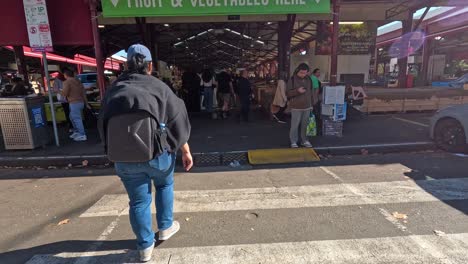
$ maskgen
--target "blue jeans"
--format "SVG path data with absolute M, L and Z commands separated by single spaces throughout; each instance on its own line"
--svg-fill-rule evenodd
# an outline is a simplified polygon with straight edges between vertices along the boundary
M 149 248 L 154 242 L 155 238 L 155 234 L 152 228 L 151 206 L 152 202 L 152 182 L 156 189 L 155 202 L 156 200 L 156 217 L 159 231 L 166 230 L 172 226 L 173 218 L 173 207 L 174 195 L 173 191 L 175 158 L 175 154 L 165 152 L 160 156 L 146 163 L 115 163 L 115 168 L 117 173 L 124 185 L 128 194 L 130 209 L 129 214 L 131 226 L 137 240 L 137 247 L 139 250 Z
M 210 113 L 212 112 L 213 104 L 213 88 L 211 87 L 205 87 L 204 90 L 204 105 L 206 109 L 206 111 Z
M 84 107 L 84 103 L 82 102 L 78 102 L 80 103 L 71 103 L 69 104 L 70 112 L 70 116 L 69 116 L 74 128 L 74 131 L 80 135 L 81 136 L 86 136 L 82 118 L 82 114 Z

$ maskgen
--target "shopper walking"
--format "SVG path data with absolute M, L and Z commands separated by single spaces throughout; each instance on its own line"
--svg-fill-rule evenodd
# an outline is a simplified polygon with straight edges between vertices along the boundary
M 112 118 L 127 117 L 132 114 L 139 113 L 147 114 L 157 126 L 151 124 L 151 134 L 153 139 L 154 150 L 149 161 L 143 160 L 129 162 L 127 161 L 135 156 L 127 157 L 125 162 L 115 161 L 115 168 L 128 193 L 130 209 L 129 214 L 131 226 L 136 238 L 141 261 L 150 261 L 155 242 L 155 234 L 152 228 L 152 218 L 151 211 L 152 197 L 151 186 L 154 185 L 156 189 L 155 201 L 156 205 L 156 216 L 159 232 L 158 240 L 167 240 L 179 231 L 180 227 L 179 222 L 173 220 L 174 185 L 174 169 L 177 150 L 181 149 L 183 165 L 187 171 L 191 169 L 193 162 L 188 143 L 190 132 L 190 125 L 187 112 L 183 101 L 176 96 L 166 84 L 150 75 L 153 65 L 151 54 L 148 48 L 139 44 L 131 46 L 128 50 L 127 70 L 112 86 L 105 96 L 100 117 L 100 131 L 108 150 L 108 155 L 112 157 L 116 151 L 120 150 L 122 155 L 131 155 L 130 152 L 139 151 L 141 146 L 124 146 L 119 142 L 114 142 L 108 137 L 121 133 L 132 139 L 133 134 L 127 133 L 127 126 L 120 130 L 117 122 L 117 131 L 110 131 L 106 133 L 107 126 L 111 124 Z
M 213 111 L 213 104 L 214 90 L 216 83 L 216 82 L 212 73 L 209 69 L 205 69 L 202 74 L 201 79 L 201 85 L 203 90 L 204 96 L 203 104 L 207 112 L 211 114 Z
M 291 121 L 290 138 L 291 148 L 298 148 L 298 137 L 300 134 L 301 145 L 310 148 L 312 147 L 311 143 L 307 140 L 306 131 L 308 122 L 313 106 L 313 97 L 311 80 L 308 75 L 309 69 L 308 64 L 302 63 L 297 68 L 287 85 L 287 95 L 289 99 L 289 103 L 291 110 L 292 119 Z
M 248 78 L 248 72 L 247 70 L 243 70 L 240 76 L 237 81 L 237 86 L 238 96 L 240 101 L 241 107 L 240 115 L 240 119 L 248 123 L 249 119 L 250 105 L 250 101 L 252 93 L 252 89 L 251 84 Z
M 287 73 L 285 72 L 281 72 L 278 80 L 277 87 L 271 108 L 272 118 L 279 123 L 283 123 L 282 124 L 286 123 L 284 120 L 284 113 L 287 107 L 286 85 L 287 79 Z
M 68 69 L 64 71 L 64 76 L 66 80 L 63 83 L 63 88 L 60 94 L 65 97 L 69 104 L 70 113 L 69 117 L 73 125 L 74 130 L 70 138 L 78 142 L 87 140 L 82 118 L 82 113 L 85 106 L 89 109 L 91 108 L 88 103 L 85 90 L 83 86 L 79 80 L 74 77 L 74 73 Z
M 220 97 L 222 101 L 222 116 L 225 120 L 228 116 L 228 115 L 230 107 L 231 98 L 232 98 L 234 94 L 234 90 L 231 76 L 229 75 L 225 69 L 223 69 L 219 74 L 217 79 L 218 85 L 218 92 L 220 93 Z
M 69 126 L 69 132 L 72 133 L 74 132 L 73 125 L 73 124 L 70 118 L 70 111 L 69 104 L 65 96 L 62 96 L 61 92 L 63 89 L 63 83 L 66 79 L 62 73 L 58 73 L 54 80 L 53 89 L 56 94 L 58 102 L 60 102 L 64 111 L 68 126 Z

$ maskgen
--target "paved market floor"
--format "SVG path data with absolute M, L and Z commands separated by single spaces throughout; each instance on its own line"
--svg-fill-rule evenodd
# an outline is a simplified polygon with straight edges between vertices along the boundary
M 467 159 L 444 153 L 421 153 L 334 157 L 299 167 L 264 166 L 242 171 L 224 171 L 216 168 L 176 174 L 175 219 L 181 222 L 181 231 L 168 241 L 159 245 L 153 255 L 153 263 L 187 264 L 196 263 L 214 264 L 303 263 L 444 263 L 462 264 L 468 263 L 468 196 Z M 77 170 L 0 170 L 0 209 L 3 213 L 0 219 L 0 263 L 55 264 L 82 263 L 135 263 L 137 255 L 129 222 L 127 196 L 119 180 L 110 169 L 100 170 L 90 168 Z
M 289 148 L 289 124 L 280 124 L 269 120 L 267 115 L 259 111 L 253 111 L 251 122 L 247 123 L 239 123 L 235 115 L 227 120 L 211 120 L 205 115 L 195 115 L 191 117 L 192 131 L 190 142 L 193 152 L 199 153 L 214 152 L 244 151 L 254 149 Z M 352 115 L 344 124 L 344 136 L 340 138 L 334 137 L 316 137 L 312 139 L 313 146 L 318 147 L 351 146 L 356 145 L 425 142 L 429 141 L 428 125 L 431 114 L 427 113 L 418 114 L 360 115 Z M 4 147 L 0 145 L 0 157 L 56 156 L 67 155 L 98 155 L 103 154 L 103 148 L 100 142 L 96 129 L 89 130 L 89 138 L 88 142 L 75 143 L 68 139 L 66 131 L 63 127 L 60 134 L 62 147 L 48 146 L 44 149 L 38 149 L 31 151 L 5 151 Z M 53 136 L 51 131 L 51 143 Z M 4 143 L 2 139 L 0 144 Z

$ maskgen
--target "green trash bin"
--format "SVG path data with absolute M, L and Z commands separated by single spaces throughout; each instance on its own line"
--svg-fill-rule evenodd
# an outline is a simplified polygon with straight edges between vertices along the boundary
M 49 136 L 44 108 L 44 97 L 32 95 L 34 96 L 21 96 L 0 98 L 0 124 L 2 131 L 5 147 L 8 150 L 30 149 L 34 149 L 41 146 L 44 146 L 49 143 Z

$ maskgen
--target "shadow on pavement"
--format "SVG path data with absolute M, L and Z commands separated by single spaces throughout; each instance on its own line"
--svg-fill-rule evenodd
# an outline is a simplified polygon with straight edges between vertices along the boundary
M 41 245 L 40 246 L 12 251 L 0 254 L 0 263 L 25 263 L 35 255 L 54 255 L 66 252 L 69 253 L 81 253 L 86 252 L 89 247 L 95 243 L 101 243 L 98 251 L 125 250 L 135 247 L 135 241 L 133 240 L 100 241 L 89 241 L 72 240 L 68 241 L 64 241 Z M 43 256 L 40 263 L 64 263 L 65 258 L 57 256 Z M 68 261 L 75 259 L 78 257 L 65 259 Z M 95 258 L 104 257 L 102 256 L 96 256 Z M 122 258 L 122 254 L 118 254 Z M 98 259 L 93 259 L 93 262 Z
M 0 263 L 16 264 L 24 263 L 30 260 L 35 264 L 54 264 L 75 263 L 79 260 L 82 263 L 139 263 L 138 256 L 135 245 L 135 239 L 127 240 L 102 241 L 80 240 L 76 240 L 62 241 L 38 246 L 30 248 L 21 249 L 3 253 L 0 253 Z M 88 251 L 93 246 L 93 256 L 79 256 L 83 253 Z M 155 248 L 160 246 L 165 242 L 159 241 L 155 244 Z M 105 251 L 113 251 L 111 253 Z

